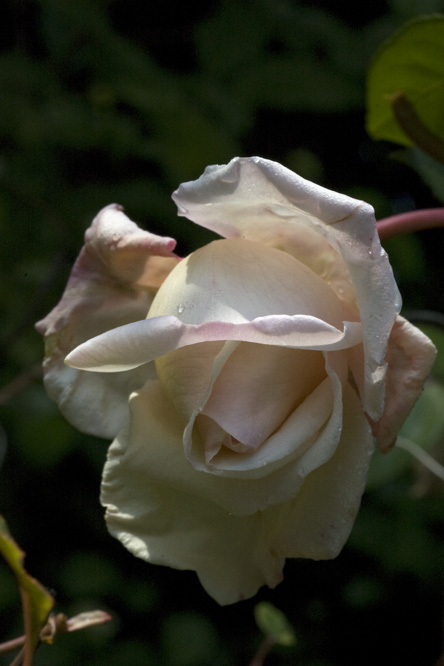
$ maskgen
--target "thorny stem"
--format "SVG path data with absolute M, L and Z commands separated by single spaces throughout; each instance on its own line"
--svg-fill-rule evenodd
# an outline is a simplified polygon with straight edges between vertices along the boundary
M 248 666 L 263 666 L 266 657 L 270 651 L 272 647 L 276 644 L 276 640 L 269 636 L 264 638 L 252 660 Z
M 377 223 L 377 228 L 380 239 L 383 241 L 395 236 L 403 234 L 435 228 L 444 227 L 444 208 L 435 208 L 433 209 L 426 209 L 408 212 L 381 219 Z

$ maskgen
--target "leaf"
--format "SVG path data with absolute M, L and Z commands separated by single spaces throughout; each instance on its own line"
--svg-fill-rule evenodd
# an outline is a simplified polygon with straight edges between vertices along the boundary
M 440 137 L 444 139 L 444 115 L 442 111 L 444 104 L 444 15 L 436 15 L 419 17 L 407 23 L 378 49 L 370 68 L 367 81 L 367 115 L 366 124 L 368 133 L 375 139 L 382 139 L 410 147 L 412 142 L 400 127 L 394 116 L 389 98 L 397 93 L 402 92 L 412 104 L 421 120 L 428 129 Z
M 40 633 L 54 604 L 53 598 L 39 582 L 28 574 L 23 567 L 24 553 L 15 542 L 10 534 L 5 520 L 0 515 L 0 552 L 12 570 L 16 577 L 19 586 L 22 602 L 26 640 L 25 638 L 25 647 L 24 666 L 32 666 L 34 652 L 39 642 Z
M 254 611 L 255 620 L 258 626 L 265 635 L 273 640 L 278 644 L 284 646 L 291 646 L 296 644 L 296 637 L 292 627 L 284 613 L 268 602 L 261 602 L 255 606 Z

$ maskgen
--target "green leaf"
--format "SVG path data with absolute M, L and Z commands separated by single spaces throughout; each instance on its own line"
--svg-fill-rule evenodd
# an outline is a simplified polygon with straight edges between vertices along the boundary
M 34 652 L 38 644 L 40 632 L 47 620 L 48 615 L 54 604 L 53 598 L 40 583 L 29 575 L 23 567 L 24 553 L 15 542 L 11 536 L 5 521 L 0 515 L 0 552 L 12 570 L 16 577 L 19 586 L 22 602 L 26 638 L 25 643 L 25 651 L 24 666 L 31 666 Z
M 287 646 L 295 645 L 296 641 L 296 637 L 293 629 L 283 612 L 278 609 L 268 602 L 261 602 L 255 606 L 254 611 L 255 620 L 258 626 L 265 635 L 275 641 L 278 645 Z
M 430 131 L 444 139 L 444 15 L 433 15 L 418 18 L 407 23 L 378 49 L 370 68 L 367 81 L 367 115 L 366 124 L 368 133 L 375 139 L 383 139 L 407 146 L 413 144 L 398 124 L 393 114 L 389 98 L 396 93 L 402 92 L 412 104 L 421 120 Z

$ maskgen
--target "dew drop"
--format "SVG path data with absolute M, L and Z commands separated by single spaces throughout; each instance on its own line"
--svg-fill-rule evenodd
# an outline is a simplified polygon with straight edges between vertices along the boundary
M 185 309 L 184 305 L 180 303 L 177 307 L 177 311 L 179 314 L 183 313 L 184 309 Z

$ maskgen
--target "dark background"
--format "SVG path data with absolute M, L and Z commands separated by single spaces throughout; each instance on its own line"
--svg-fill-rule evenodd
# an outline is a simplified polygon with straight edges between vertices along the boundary
M 365 78 L 375 49 L 406 20 L 425 12 L 444 11 L 444 1 L 394 0 L 354 3 L 329 0 L 213 0 L 175 4 L 134 0 L 2 0 L 0 30 L 0 400 L 1 411 L 0 452 L 8 444 L 0 476 L 0 510 L 27 556 L 27 569 L 56 595 L 57 610 L 72 614 L 97 607 L 109 610 L 115 618 L 109 625 L 58 638 L 53 646 L 39 648 L 36 665 L 133 665 L 210 666 L 248 665 L 261 639 L 252 613 L 256 601 L 266 598 L 285 612 L 299 636 L 296 648 L 275 648 L 266 664 L 312 666 L 435 666 L 442 651 L 443 599 L 444 486 L 421 477 L 405 452 L 394 452 L 383 472 L 376 470 L 350 541 L 341 556 L 332 562 L 288 561 L 285 582 L 273 591 L 263 589 L 256 599 L 221 609 L 201 589 L 194 574 L 151 566 L 134 558 L 107 533 L 97 495 L 108 443 L 82 435 L 67 424 L 46 396 L 38 373 L 44 345 L 32 326 L 57 303 L 87 227 L 99 208 L 114 201 L 123 205 L 128 215 L 151 231 L 177 237 L 179 255 L 195 249 L 208 238 L 206 232 L 177 216 L 170 194 L 182 181 L 196 179 L 208 164 L 225 163 L 236 155 L 258 155 L 279 161 L 314 182 L 371 202 L 378 218 L 411 209 L 439 205 L 408 163 L 408 155 L 393 145 L 373 142 L 365 132 Z M 398 238 L 386 243 L 407 309 L 422 308 L 443 312 L 442 230 Z M 0 641 L 22 633 L 18 594 L 11 573 L 0 565 Z

